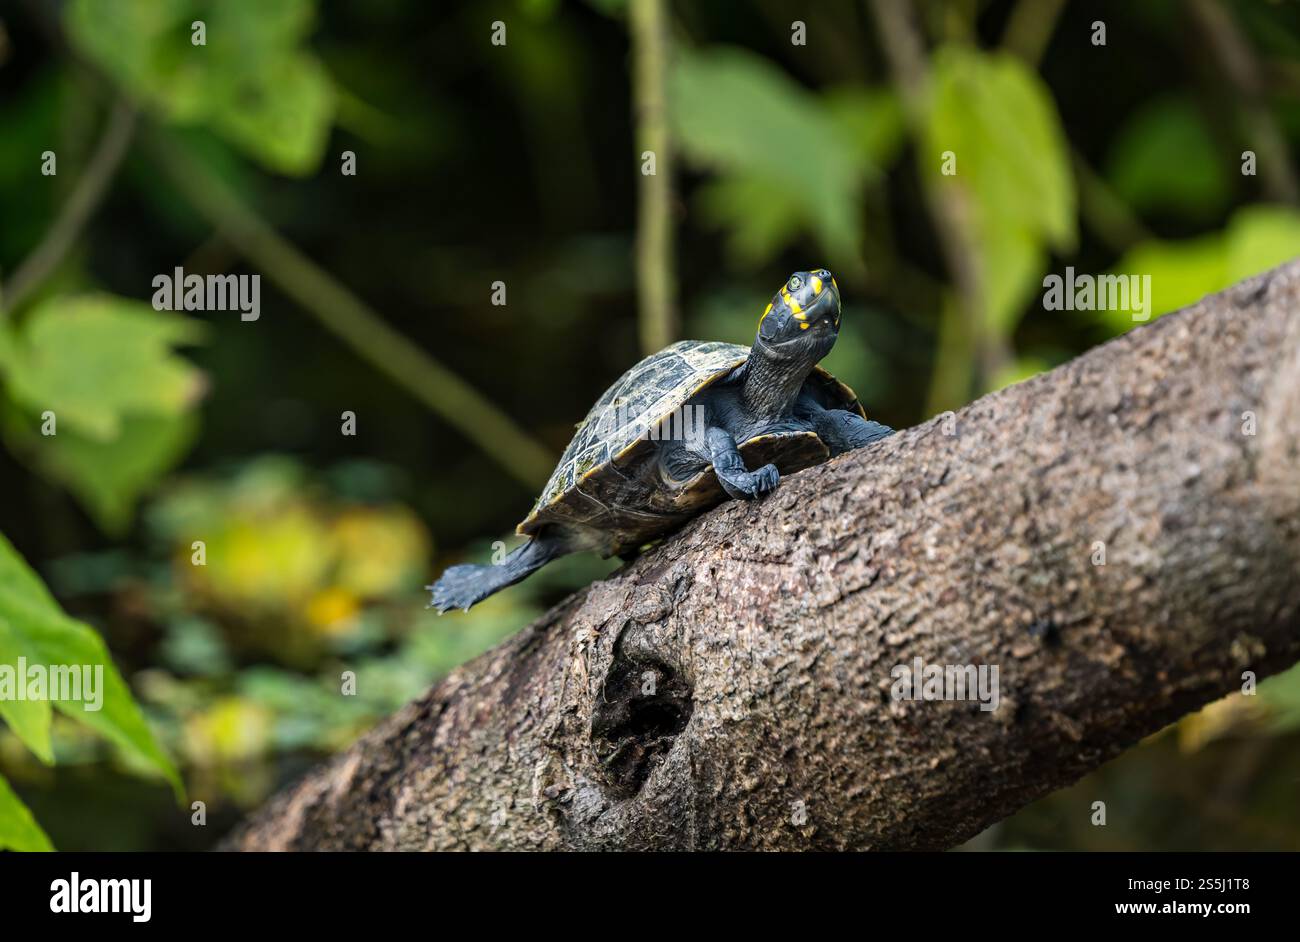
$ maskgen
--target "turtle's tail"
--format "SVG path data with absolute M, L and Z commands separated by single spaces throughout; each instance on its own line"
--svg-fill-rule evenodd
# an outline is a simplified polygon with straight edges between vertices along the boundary
M 539 537 L 530 540 L 513 551 L 499 563 L 488 565 L 467 564 L 448 567 L 436 583 L 425 587 L 432 592 L 431 606 L 443 613 L 456 608 L 467 610 L 473 605 L 502 589 L 519 582 L 553 559 L 567 552 L 562 546 L 544 537 Z

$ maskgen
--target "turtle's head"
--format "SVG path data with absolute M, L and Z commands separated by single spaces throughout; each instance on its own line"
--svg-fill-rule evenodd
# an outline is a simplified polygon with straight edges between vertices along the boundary
M 836 339 L 841 315 L 841 302 L 837 284 L 828 270 L 819 270 L 795 272 L 773 297 L 761 318 L 756 343 L 771 355 L 783 359 L 810 359 L 815 363 L 829 352 Z

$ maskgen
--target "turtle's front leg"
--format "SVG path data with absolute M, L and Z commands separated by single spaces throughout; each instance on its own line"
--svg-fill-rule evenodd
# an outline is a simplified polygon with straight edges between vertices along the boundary
M 894 430 L 880 423 L 864 419 L 857 414 L 838 409 L 826 409 L 814 404 L 809 404 L 816 407 L 807 409 L 807 417 L 818 436 L 828 447 L 832 457 L 841 453 L 863 447 L 891 434 Z
M 723 428 L 715 426 L 707 429 L 705 441 L 715 473 L 724 490 L 734 499 L 753 499 L 773 491 L 779 482 L 780 476 L 776 465 L 768 464 L 753 472 L 747 470 L 732 435 Z

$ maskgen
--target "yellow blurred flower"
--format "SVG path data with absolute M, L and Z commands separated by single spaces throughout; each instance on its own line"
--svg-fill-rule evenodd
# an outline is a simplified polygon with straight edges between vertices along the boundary
M 175 542 L 174 565 L 179 578 L 193 597 L 192 607 L 223 626 L 230 648 L 273 654 L 280 663 L 310 664 L 328 647 L 327 640 L 349 635 L 362 625 L 366 606 L 399 597 L 416 600 L 427 575 L 432 540 L 424 524 L 412 510 L 396 502 L 378 506 L 349 503 L 307 486 L 280 462 L 264 461 L 225 484 L 201 483 L 178 489 L 163 516 Z
M 226 696 L 217 700 L 204 711 L 187 718 L 184 742 L 192 762 L 201 765 L 211 765 L 259 757 L 268 751 L 273 719 L 271 711 L 260 705 L 236 696 Z
M 306 619 L 315 629 L 324 634 L 343 634 L 353 627 L 355 617 L 359 609 L 359 602 L 356 596 L 348 590 L 338 587 L 329 587 L 315 594 L 308 603 L 306 610 Z
M 206 534 L 205 565 L 193 566 L 193 553 L 185 547 L 182 566 L 189 570 L 190 580 L 211 594 L 234 603 L 253 603 L 275 606 L 288 600 L 305 598 L 320 584 L 330 563 L 326 528 L 303 506 L 289 506 L 277 513 L 252 516 L 235 516 L 225 519 L 216 531 Z
M 430 549 L 427 532 L 418 517 L 407 508 L 397 505 L 375 509 L 353 509 L 340 514 L 333 525 L 332 536 L 338 556 L 336 582 L 365 598 L 383 597 L 409 587 L 425 568 Z

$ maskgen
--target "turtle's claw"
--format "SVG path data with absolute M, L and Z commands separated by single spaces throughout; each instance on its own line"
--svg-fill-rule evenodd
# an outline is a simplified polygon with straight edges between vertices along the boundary
M 780 480 L 780 473 L 774 464 L 768 464 L 754 472 L 755 486 L 754 497 L 761 496 L 771 492 L 776 488 Z
M 778 469 L 771 463 L 753 472 L 747 472 L 742 476 L 735 476 L 723 481 L 724 489 L 735 499 L 756 499 L 769 493 L 777 487 L 780 477 Z

